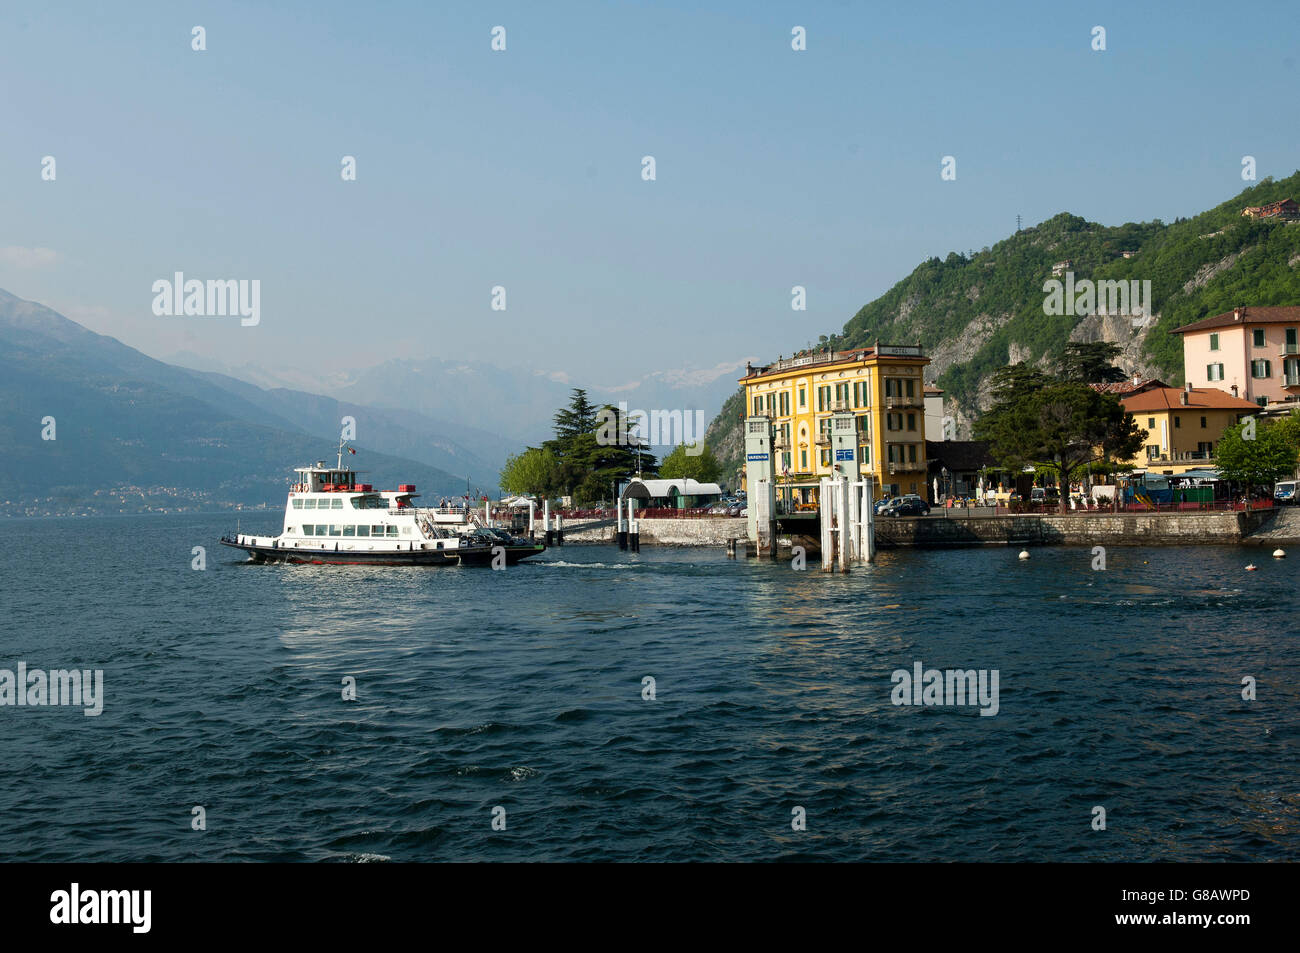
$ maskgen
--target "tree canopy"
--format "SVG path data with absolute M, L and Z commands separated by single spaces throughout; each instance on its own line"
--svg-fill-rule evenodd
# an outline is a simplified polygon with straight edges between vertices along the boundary
M 722 466 L 707 445 L 701 443 L 699 454 L 689 453 L 690 448 L 684 445 L 679 445 L 665 457 L 659 467 L 659 475 L 664 478 L 679 479 L 690 478 L 702 483 L 716 482 L 722 474 Z
M 1071 342 L 1066 344 L 1056 363 L 1056 372 L 1059 379 L 1087 384 L 1124 381 L 1126 374 L 1114 364 L 1122 351 L 1118 344 L 1102 341 L 1089 342 Z
M 991 454 L 1005 467 L 1016 470 L 1031 467 L 1037 469 L 1056 468 L 1063 489 L 1068 488 L 1075 473 L 1086 466 L 1115 458 L 1124 459 L 1137 454 L 1146 435 L 1113 395 L 1100 393 L 1084 383 L 1047 377 L 1040 372 L 1015 365 L 999 371 L 994 380 L 995 405 L 975 423 L 975 436 L 989 441 Z M 1066 495 L 1062 494 L 1062 509 L 1066 504 Z
M 574 388 L 569 404 L 554 414 L 555 437 L 509 458 L 500 476 L 501 486 L 509 492 L 534 494 L 542 496 L 569 495 L 578 503 L 594 502 L 612 495 L 614 483 L 639 473 L 654 476 L 657 472 L 656 457 L 635 444 L 635 438 L 629 436 L 630 424 L 620 418 L 618 410 L 608 405 L 598 408 L 590 402 L 584 389 Z
M 1247 418 L 1241 423 L 1225 430 L 1215 450 L 1216 466 L 1223 478 L 1246 486 L 1247 490 L 1253 486 L 1270 485 L 1278 480 L 1294 474 L 1300 454 L 1300 419 L 1293 415 L 1274 421 L 1260 421 L 1255 418 Z

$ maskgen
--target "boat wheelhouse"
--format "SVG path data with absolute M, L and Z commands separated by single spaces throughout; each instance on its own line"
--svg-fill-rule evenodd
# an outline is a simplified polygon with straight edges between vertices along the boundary
M 336 467 L 327 467 L 323 460 L 294 470 L 297 476 L 288 493 L 282 531 L 277 537 L 239 533 L 221 538 L 221 544 L 246 551 L 253 562 L 369 564 L 374 565 L 511 565 L 544 551 L 546 546 L 481 524 L 474 510 L 418 507 L 414 502 L 418 495 L 414 484 L 400 484 L 394 491 L 382 491 L 358 480 L 358 472 L 342 464 L 343 451 L 356 452 L 341 443 Z

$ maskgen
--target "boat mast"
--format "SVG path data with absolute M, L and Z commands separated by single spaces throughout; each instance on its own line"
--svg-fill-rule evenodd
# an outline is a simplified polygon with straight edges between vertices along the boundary
M 338 451 L 338 455 L 336 469 L 342 470 L 342 454 L 346 446 L 345 438 L 341 437 Z

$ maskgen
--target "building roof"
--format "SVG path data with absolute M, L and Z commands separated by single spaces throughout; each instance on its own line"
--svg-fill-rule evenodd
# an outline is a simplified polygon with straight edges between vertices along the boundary
M 722 489 L 715 483 L 701 483 L 690 478 L 680 479 L 655 479 L 647 480 L 633 479 L 623 491 L 622 498 L 666 498 L 672 495 L 671 491 L 675 489 L 679 496 L 721 495 Z
M 1291 306 L 1281 307 L 1242 307 L 1177 328 L 1170 332 L 1176 334 L 1197 332 L 1225 327 L 1242 326 L 1254 324 L 1300 324 L 1300 307 Z
M 972 441 L 926 441 L 926 454 L 932 468 L 945 467 L 949 470 L 958 472 L 978 470 L 988 466 L 995 466 L 996 462 L 989 450 L 989 442 L 974 440 Z
M 1256 412 L 1261 408 L 1256 404 L 1216 388 L 1192 388 L 1189 392 L 1179 388 L 1163 387 L 1146 391 L 1121 399 L 1121 403 L 1129 413 L 1158 412 L 1185 409 L 1189 411 L 1199 409 L 1228 410 L 1247 410 Z M 1185 392 L 1189 403 L 1184 405 L 1181 398 Z
M 1170 386 L 1157 378 L 1141 378 L 1136 376 L 1125 381 L 1096 383 L 1088 385 L 1100 393 L 1111 394 L 1125 396 L 1139 393 L 1156 388 L 1166 388 Z
M 924 392 L 925 396 L 936 396 L 941 395 L 945 392 L 940 388 L 934 385 L 926 384 L 924 387 Z
M 767 365 L 759 366 L 747 363 L 745 375 L 739 380 L 743 383 L 752 378 L 780 373 L 784 374 L 809 368 L 824 369 L 828 366 L 849 363 L 893 359 L 929 363 L 920 345 L 883 345 L 878 342 L 873 346 L 841 351 L 826 349 L 800 352 L 790 358 L 782 358 Z
M 1256 216 L 1263 217 L 1296 211 L 1298 207 L 1294 199 L 1288 198 L 1260 206 L 1249 206 L 1244 208 L 1241 214 L 1245 216 Z

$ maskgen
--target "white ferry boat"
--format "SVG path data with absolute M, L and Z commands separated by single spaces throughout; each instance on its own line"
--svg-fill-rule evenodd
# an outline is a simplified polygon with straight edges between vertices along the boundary
M 282 534 L 272 537 L 238 533 L 220 538 L 221 544 L 246 551 L 253 563 L 286 563 L 393 565 L 503 565 L 512 565 L 544 551 L 546 546 L 478 523 L 475 510 L 417 507 L 412 501 L 418 496 L 415 485 L 401 483 L 395 491 L 380 491 L 357 480 L 357 472 L 341 463 L 345 445 L 340 446 L 337 466 L 329 469 L 322 460 L 311 466 L 294 468 L 298 477 L 288 493 Z

